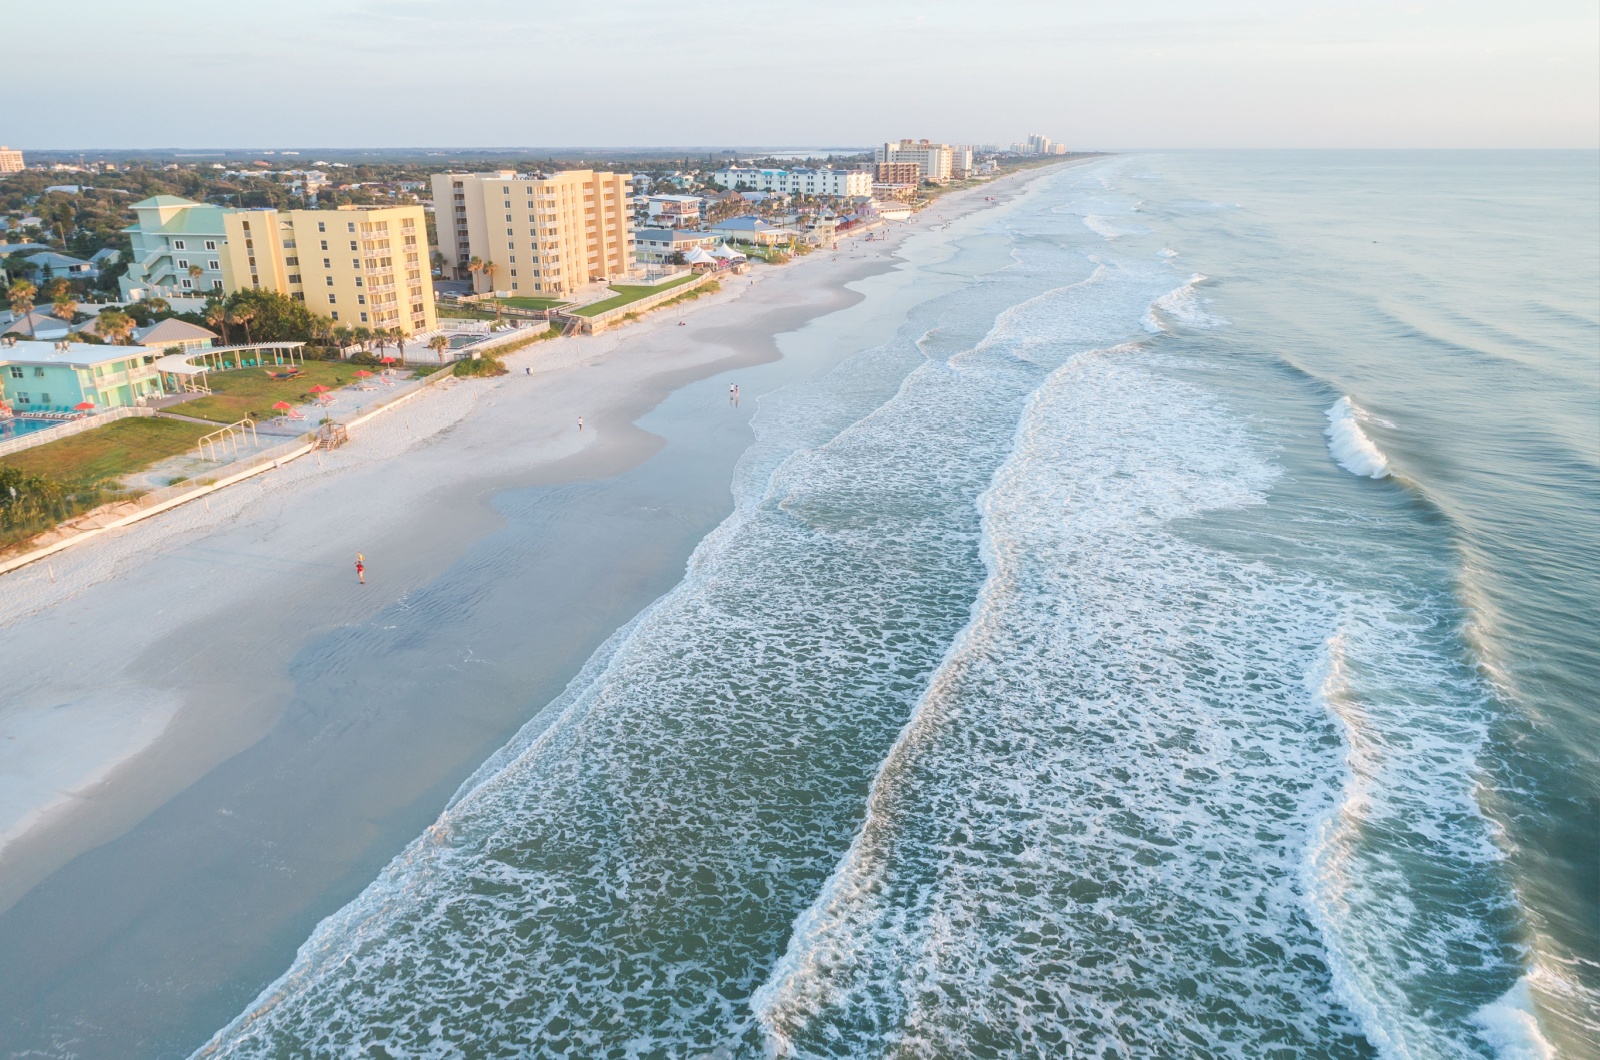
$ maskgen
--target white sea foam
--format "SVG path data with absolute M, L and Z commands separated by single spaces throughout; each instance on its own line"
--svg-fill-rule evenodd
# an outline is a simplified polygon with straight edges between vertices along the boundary
M 1083 217 L 1084 226 L 1109 241 L 1114 241 L 1127 233 L 1111 224 L 1107 218 L 1096 214 L 1089 214 Z
M 1355 475 L 1377 479 L 1389 477 L 1388 460 L 1362 429 L 1361 422 L 1366 414 L 1347 397 L 1342 397 L 1325 412 L 1329 425 L 1325 432 L 1327 436 L 1329 451 L 1339 465 Z
M 1170 260 L 1179 256 L 1178 252 L 1169 247 L 1163 247 L 1161 251 L 1158 252 L 1162 258 Z
M 1554 1060 L 1556 1051 L 1543 1035 L 1531 998 L 1528 981 L 1525 976 L 1499 998 L 1482 1007 L 1474 1016 L 1481 1029 L 1481 1036 L 1495 1051 L 1500 1060 Z
M 1141 324 L 1150 334 L 1160 334 L 1171 330 L 1165 322 L 1169 321 L 1182 327 L 1194 329 L 1208 329 L 1227 325 L 1230 321 L 1205 311 L 1198 289 L 1209 278 L 1195 272 L 1184 284 L 1155 300 L 1142 319 Z

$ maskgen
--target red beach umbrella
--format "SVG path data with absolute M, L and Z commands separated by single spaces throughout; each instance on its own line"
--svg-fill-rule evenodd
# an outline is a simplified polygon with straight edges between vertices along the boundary
M 318 394 L 330 391 L 331 388 L 322 384 L 317 384 L 310 388 L 309 392 Z
M 367 371 L 363 369 L 358 369 L 354 374 L 358 378 L 370 377 L 373 373 Z
M 293 407 L 291 404 L 285 401 L 280 401 L 275 403 L 272 407 L 277 410 L 286 411 Z
M 81 411 L 96 409 L 95 403 L 85 401 L 74 406 L 74 410 Z
M 397 358 L 391 355 L 387 355 L 381 358 L 381 363 L 388 364 L 396 363 Z

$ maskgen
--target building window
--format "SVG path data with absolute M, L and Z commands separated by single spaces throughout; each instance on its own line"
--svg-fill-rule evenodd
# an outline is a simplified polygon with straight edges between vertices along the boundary
M 177 259 L 177 264 L 178 269 L 187 269 L 189 265 L 188 259 Z
M 360 321 L 364 323 L 368 322 L 368 314 L 365 312 L 360 312 Z
M 350 241 L 350 251 L 358 251 L 358 241 Z
M 358 305 L 366 305 L 366 298 L 364 294 L 358 294 Z
M 219 279 L 213 280 L 213 289 L 218 290 L 223 290 L 223 281 Z
M 174 249 L 181 250 L 186 249 L 185 240 L 174 240 L 173 245 Z
M 208 263 L 208 268 L 213 271 L 220 271 L 220 263 L 218 259 L 211 259 Z
M 20 366 L 10 366 L 10 373 L 13 378 L 23 378 L 24 375 L 23 370 Z
M 215 240 L 206 240 L 203 248 L 209 251 L 213 251 L 217 249 Z
M 325 222 L 318 221 L 317 225 L 317 229 L 319 233 L 326 232 Z M 324 249 L 326 249 L 326 246 L 324 242 Z
M 181 280 L 181 284 L 184 289 L 189 289 L 192 287 L 192 283 L 190 279 L 186 277 Z
M 340 319 L 338 311 L 332 311 L 331 314 L 331 320 L 337 321 Z M 331 295 L 330 297 L 330 303 L 332 300 Z
M 519 286 L 517 281 L 513 281 L 510 287 L 514 290 L 518 290 Z
M 30 404 L 31 402 L 28 392 L 16 392 L 16 399 L 19 404 Z
M 331 268 L 331 259 L 327 258 L 323 258 L 323 267 L 327 269 Z
M 292 284 L 301 284 L 302 279 L 300 274 L 288 274 L 288 281 Z
M 40 399 L 40 403 L 47 405 L 52 401 L 48 392 L 41 392 Z
M 297 267 L 299 263 L 298 261 L 298 257 L 286 257 L 285 262 L 286 266 Z
M 359 276 L 355 278 L 355 284 L 358 288 L 363 286 L 363 278 Z
M 325 252 L 328 250 L 328 243 L 325 239 L 320 242 L 320 249 Z
M 347 230 L 352 233 L 356 231 L 356 227 L 354 222 L 347 222 Z
M 330 276 L 325 276 L 325 285 L 329 287 L 334 286 L 334 279 Z

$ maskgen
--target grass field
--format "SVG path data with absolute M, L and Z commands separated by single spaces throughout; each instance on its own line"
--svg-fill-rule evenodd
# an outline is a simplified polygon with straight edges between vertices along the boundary
M 198 438 L 211 430 L 205 425 L 155 417 L 122 420 L 57 441 L 33 447 L 0 459 L 0 463 L 19 468 L 26 473 L 43 475 L 67 483 L 90 483 L 133 473 L 161 460 L 193 449 Z
M 436 315 L 442 319 L 494 320 L 496 315 L 492 310 L 484 310 L 455 305 L 442 304 L 436 304 Z
M 362 366 L 343 362 L 308 361 L 303 365 L 301 374 L 292 380 L 273 380 L 263 369 L 243 369 L 208 374 L 208 382 L 213 394 L 173 406 L 168 411 L 225 424 L 248 418 L 261 423 L 279 414 L 271 407 L 278 401 L 300 404 L 314 399 L 309 389 L 319 383 L 336 389 L 355 381 L 355 371 Z
M 587 316 L 595 316 L 681 285 L 695 278 L 696 274 L 690 273 L 655 286 L 638 286 L 614 285 L 610 288 L 615 293 L 613 297 L 574 310 L 574 315 Z
M 533 311 L 546 310 L 568 304 L 564 299 L 515 296 L 494 299 L 495 302 L 508 307 Z

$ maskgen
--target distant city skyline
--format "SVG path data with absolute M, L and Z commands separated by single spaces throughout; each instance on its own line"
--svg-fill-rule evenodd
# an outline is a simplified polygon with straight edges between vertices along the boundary
M 822 0 L 798 8 L 750 7 L 725 0 L 689 0 L 669 7 L 630 0 L 558 7 L 492 0 L 464 8 L 434 0 L 281 0 L 266 11 L 255 5 L 125 4 L 85 0 L 72 8 L 66 76 L 17 81 L 0 140 L 24 150 L 301 146 L 482 148 L 521 144 L 575 144 L 597 149 L 667 145 L 870 144 L 909 135 L 965 143 L 1008 143 L 1039 131 L 1076 149 L 1232 147 L 1600 147 L 1600 15 L 1592 2 L 1415 4 L 1290 2 L 1269 6 L 1232 0 L 1204 6 L 1149 0 L 1116 5 L 1032 0 L 977 6 L 950 0 L 868 5 Z M 65 30 L 59 11 L 33 4 L 7 13 L 12 40 L 58 40 Z

